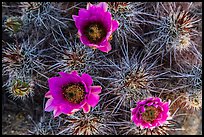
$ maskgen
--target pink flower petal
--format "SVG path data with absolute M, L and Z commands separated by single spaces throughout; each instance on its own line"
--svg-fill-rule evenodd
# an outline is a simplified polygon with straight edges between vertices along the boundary
M 46 98 L 48 98 L 52 97 L 52 95 L 50 91 L 48 91 L 45 95 Z
M 72 115 L 76 112 L 71 112 L 66 114 L 69 116 Z
M 86 103 L 85 103 L 83 107 L 82 106 L 83 110 L 84 113 L 89 113 L 90 111 L 90 105 Z
M 132 114 L 136 114 L 135 113 L 138 108 L 139 107 L 134 107 L 136 108 L 131 108 L 131 110 Z
M 93 83 L 93 81 L 90 75 L 83 73 L 81 76 L 82 81 L 86 84 L 87 87 L 91 86 Z
M 102 2 L 97 5 L 93 5 L 90 3 L 87 4 L 87 9 L 90 13 L 94 13 L 95 14 L 100 12 L 104 13 L 107 12 L 108 4 L 104 2 Z
M 156 97 L 152 99 L 154 100 L 152 101 L 157 102 L 162 102 L 162 100 L 160 98 Z
M 94 6 L 89 2 L 88 1 L 86 9 L 89 10 L 90 8 L 90 7 Z
M 62 77 L 61 80 L 62 81 L 66 81 L 64 82 L 65 84 L 66 85 L 70 83 L 80 83 L 81 81 L 81 79 L 79 75 L 75 72 L 71 72 L 70 74 L 62 72 L 59 72 L 60 76 Z
M 90 14 L 88 10 L 84 9 L 80 9 L 78 15 L 78 17 L 89 18 L 90 16 Z M 71 16 L 75 18 L 74 16 L 76 15 Z
M 92 86 L 90 87 L 91 93 L 96 94 L 97 94 L 101 93 L 102 87 L 100 86 Z
M 76 112 L 80 110 L 81 109 L 74 109 L 70 112 L 66 114 L 68 115 L 72 115 Z
M 62 87 L 68 83 L 68 80 L 67 79 L 63 79 L 59 77 L 53 77 L 49 79 L 48 80 L 49 87 L 50 91 L 49 89 L 50 93 L 48 94 L 50 94 L 55 98 L 59 98 L 62 94 L 61 95 L 62 91 Z
M 87 37 L 83 35 L 80 37 L 80 41 L 85 45 L 90 47 L 94 49 L 98 48 L 99 46 L 90 42 L 87 38 Z
M 67 102 L 63 97 L 63 95 L 59 94 L 61 95 L 57 95 L 60 97 L 54 98 L 53 97 L 52 105 L 55 107 L 61 106 L 63 104 Z
M 83 35 L 80 37 L 80 41 L 85 45 L 89 45 L 90 43 L 90 42 L 87 38 L 87 37 Z
M 63 72 L 58 72 L 61 77 L 63 78 L 67 78 L 73 75 Z
M 60 78 L 61 77 L 53 77 L 48 79 L 49 88 L 52 90 L 53 88 L 53 90 L 56 89 L 61 89 L 62 86 L 67 83 L 68 80 Z
M 80 110 L 81 109 L 74 109 L 70 112 L 73 113 L 74 113 Z
M 112 34 L 112 20 L 111 13 L 109 12 L 107 12 L 100 18 L 102 23 L 106 29 L 107 32 L 111 32 Z
M 105 13 L 99 13 L 101 12 L 97 13 L 96 10 L 94 13 L 96 14 L 92 15 L 87 19 L 83 19 L 83 22 L 84 26 L 88 23 L 86 22 L 90 23 L 95 22 L 100 22 L 102 25 L 103 23 L 103 25 L 107 31 L 110 31 L 111 27 L 110 29 L 111 25 L 111 16 L 109 12 L 104 15 L 103 14 Z M 84 28 L 82 27 L 81 27 L 82 29 Z M 82 19 L 81 20 L 82 22 Z
M 95 94 L 91 94 L 93 93 L 89 94 L 87 101 L 87 103 L 93 107 L 94 107 L 98 104 L 99 100 L 99 95 Z
M 119 26 L 119 22 L 115 20 L 112 20 L 112 32 L 114 32 Z
M 79 34 L 84 33 L 82 31 L 87 23 L 88 21 L 89 23 L 89 19 L 87 18 L 82 18 L 78 16 L 74 15 L 72 17 L 75 22 L 75 26 L 77 27 Z M 81 36 L 81 35 L 80 34 L 80 36 Z
M 56 108 L 56 110 L 55 108 L 53 112 L 54 114 L 54 118 L 60 115 L 61 113 L 60 108 Z
M 76 22 L 79 17 L 80 16 L 74 15 L 72 15 L 73 20 Z
M 167 113 L 165 114 L 163 114 L 162 117 L 160 121 L 162 121 L 162 123 L 166 121 L 169 116 Z
M 130 108 L 131 112 L 134 112 L 135 108 L 131 108 L 131 110 Z
M 135 123 L 139 123 L 136 121 L 138 121 L 137 117 L 134 115 L 132 115 L 131 118 L 131 120 L 135 122 Z
M 100 48 L 99 46 L 98 49 L 104 52 L 108 53 L 112 48 L 110 43 L 106 40 L 100 44 Z
M 153 127 L 156 127 L 161 125 L 159 122 L 159 120 L 155 120 L 151 123 Z
M 98 45 L 94 44 L 88 44 L 86 45 L 93 49 L 97 49 L 98 47 Z
M 47 112 L 52 111 L 53 111 L 55 107 L 52 105 L 53 101 L 53 98 L 51 98 L 47 100 L 45 107 L 45 111 L 49 111 Z
M 90 8 L 86 10 L 90 11 L 89 12 L 90 16 L 94 16 L 97 15 L 98 12 L 98 14 L 105 13 L 102 8 L 95 5 L 93 5 L 88 7 Z
M 145 112 L 145 107 L 141 106 L 143 107 L 140 107 L 140 112 L 143 112 L 141 113 Z
M 79 31 L 80 28 L 81 22 L 80 20 L 80 17 L 75 15 L 72 15 L 72 17 L 75 22 L 75 25 Z
M 145 105 L 150 106 L 155 102 L 149 102 Z M 158 106 L 154 104 L 155 107 Z
M 60 105 L 60 107 L 62 109 L 60 109 L 62 113 L 67 114 L 73 111 L 73 106 L 65 104 L 64 104 Z
M 137 106 L 140 106 L 146 104 L 146 100 L 141 100 L 143 101 L 138 101 L 137 104 Z
M 104 12 L 107 12 L 108 6 L 109 5 L 105 2 L 101 2 L 96 6 L 98 6 L 102 8 Z
M 77 71 L 75 70 L 70 73 L 71 74 L 79 76 Z

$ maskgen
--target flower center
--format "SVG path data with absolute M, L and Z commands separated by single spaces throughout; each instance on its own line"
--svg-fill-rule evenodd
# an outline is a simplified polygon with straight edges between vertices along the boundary
M 154 121 L 158 116 L 160 112 L 160 110 L 159 109 L 152 106 L 148 106 L 144 108 L 146 109 L 144 113 L 142 113 L 142 119 L 146 122 L 150 123 Z
M 85 93 L 84 86 L 81 84 L 68 84 L 67 86 L 63 87 L 63 94 L 64 98 L 68 100 L 69 102 L 73 103 L 78 104 L 82 101 L 83 101 L 85 97 Z
M 89 40 L 91 42 L 95 44 L 99 43 L 106 35 L 106 31 L 102 24 L 98 23 L 92 23 L 85 27 L 85 34 Z

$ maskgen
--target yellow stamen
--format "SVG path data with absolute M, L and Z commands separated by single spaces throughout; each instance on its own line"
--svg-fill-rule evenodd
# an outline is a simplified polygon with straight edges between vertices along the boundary
M 160 110 L 159 109 L 152 106 L 147 106 L 146 108 L 145 106 L 145 111 L 142 115 L 142 119 L 147 122 L 149 123 L 155 120 L 158 116 L 160 112 Z
M 106 35 L 106 31 L 104 27 L 102 27 L 104 26 L 98 23 L 93 23 L 89 25 L 90 26 L 85 27 L 85 34 L 90 41 L 95 44 L 99 43 Z
M 85 92 L 84 87 L 80 84 L 70 84 L 68 85 L 63 88 L 63 92 L 64 98 L 68 100 L 69 102 L 73 103 L 78 104 L 82 101 L 83 101 L 85 96 Z

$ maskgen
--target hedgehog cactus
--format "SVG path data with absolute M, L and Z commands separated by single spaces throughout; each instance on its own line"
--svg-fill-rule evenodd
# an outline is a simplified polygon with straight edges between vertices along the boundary
M 23 23 L 21 19 L 17 17 L 10 17 L 8 18 L 7 18 L 5 22 L 4 23 L 4 24 L 6 28 L 7 29 L 15 33 L 18 32 L 21 28 L 23 24 L 21 23 Z
M 75 135 L 106 135 L 113 134 L 113 129 L 109 123 L 112 121 L 111 117 L 107 114 L 103 112 L 102 112 L 101 108 L 98 108 L 97 106 L 97 112 L 96 110 L 89 113 L 85 114 L 82 112 L 76 112 L 75 116 L 68 116 L 64 118 L 66 122 L 68 125 L 65 129 L 59 132 L 60 135 L 64 135 L 68 134 Z
M 22 81 L 18 79 L 14 81 L 13 80 L 13 85 L 12 85 L 10 90 L 11 96 L 15 99 L 13 100 L 18 99 L 19 99 L 19 98 L 23 100 L 30 96 L 34 95 L 33 94 L 34 88 L 33 90 L 34 86 L 33 88 L 34 84 L 33 81 L 27 82 Z
M 144 13 L 145 8 L 143 3 L 139 2 L 108 2 L 109 6 L 108 10 L 112 13 L 113 18 L 119 22 L 120 22 L 120 24 L 116 32 L 114 33 L 116 33 L 113 37 L 113 42 L 122 41 L 127 38 L 129 41 L 134 42 L 139 41 L 140 45 L 144 46 L 145 45 L 141 32 L 141 26 L 139 26 L 147 21 L 143 16 L 146 16 L 145 11 Z M 117 47 L 120 45 L 116 45 Z
M 52 47 L 52 49 L 56 55 L 55 58 L 52 58 L 53 65 L 50 65 L 48 69 L 50 72 L 53 71 L 58 71 L 69 72 L 73 70 L 75 70 L 79 72 L 89 72 L 94 75 L 98 74 L 94 71 L 95 69 L 95 64 L 96 64 L 94 60 L 95 60 L 99 57 L 97 57 L 97 53 L 95 52 L 91 49 L 85 46 L 81 43 L 76 40 L 78 39 L 73 38 L 74 39 L 67 41 L 63 41 L 66 43 L 68 43 L 68 45 L 66 44 L 61 44 L 58 46 L 51 45 Z M 71 35 L 69 38 L 72 38 Z
M 3 54 L 2 62 L 3 64 L 3 76 L 7 77 L 9 78 L 5 81 L 3 86 L 10 88 L 12 85 L 13 87 L 13 81 L 18 80 L 22 81 L 26 80 L 30 80 L 28 82 L 29 84 L 32 80 L 35 84 L 34 80 L 36 77 L 38 73 L 42 75 L 44 75 L 40 72 L 45 69 L 45 66 L 39 58 L 39 51 L 40 51 L 36 46 L 41 43 L 37 43 L 36 45 L 30 45 L 29 40 L 27 41 L 22 42 L 24 43 L 19 43 L 13 44 L 5 43 L 8 45 L 2 48 Z M 14 91 L 15 93 L 15 90 L 11 90 Z M 33 75 L 34 73 L 35 75 L 35 76 Z M 40 41 L 41 42 L 44 40 Z
M 199 34 L 198 33 L 198 32 L 195 28 L 196 22 L 197 24 L 200 20 L 199 19 L 193 16 L 193 18 L 189 13 L 189 9 L 183 10 L 185 9 L 181 9 L 181 6 L 175 5 L 172 3 L 167 6 L 164 4 L 160 3 L 158 7 L 159 7 L 164 10 L 161 10 L 157 7 L 158 17 L 154 17 L 155 21 L 151 21 L 150 24 L 154 25 L 154 30 L 147 33 L 144 35 L 150 35 L 154 34 L 158 35 L 155 37 L 153 36 L 151 40 L 150 48 L 147 45 L 146 48 L 150 50 L 153 46 L 156 51 L 160 52 L 161 56 L 161 60 L 167 59 L 169 63 L 170 67 L 177 67 L 180 69 L 186 68 L 186 66 L 190 66 L 193 65 L 191 60 L 195 60 L 192 62 L 199 62 L 201 59 L 201 55 L 197 50 L 198 45 L 197 44 L 194 40 L 195 40 L 195 35 Z M 188 57 L 184 57 L 184 55 L 186 56 Z M 162 11 L 162 14 L 158 14 L 161 13 Z

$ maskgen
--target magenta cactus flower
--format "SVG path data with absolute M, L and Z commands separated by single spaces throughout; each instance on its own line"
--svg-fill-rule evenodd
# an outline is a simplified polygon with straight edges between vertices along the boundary
M 111 50 L 111 46 L 109 42 L 109 41 L 112 37 L 112 33 L 118 28 L 119 24 L 117 21 L 112 19 L 111 13 L 107 11 L 108 5 L 107 3 L 103 2 L 102 2 L 97 5 L 93 5 L 90 3 L 87 4 L 87 9 L 80 8 L 78 16 L 74 15 L 72 16 L 75 22 L 75 24 L 78 30 L 78 34 L 80 38 L 80 39 L 83 44 L 93 48 L 97 48 L 102 51 L 104 52 L 108 52 Z
M 48 80 L 49 86 L 49 90 L 44 97 L 49 98 L 47 102 L 46 101 L 45 111 L 53 111 L 54 109 L 54 117 L 58 116 L 62 113 L 66 114 L 70 114 L 70 115 L 77 111 L 78 111 L 83 108 L 84 113 L 88 113 L 90 111 L 90 107 L 94 107 L 98 104 L 99 100 L 99 95 L 98 95 L 101 91 L 101 86 L 90 86 L 94 83 L 90 75 L 83 73 L 80 77 L 77 72 L 78 71 L 72 71 L 71 73 L 59 72 L 59 73 L 61 77 L 53 77 Z
M 131 117 L 132 121 L 137 125 L 135 126 L 141 127 L 141 129 L 147 128 L 149 129 L 153 129 L 156 127 L 161 126 L 164 124 L 168 123 L 167 120 L 169 118 L 170 118 L 169 106 L 170 102 L 162 102 L 160 98 L 156 97 L 151 97 L 144 100 L 139 101 L 138 100 L 137 105 L 135 108 L 131 108 Z

